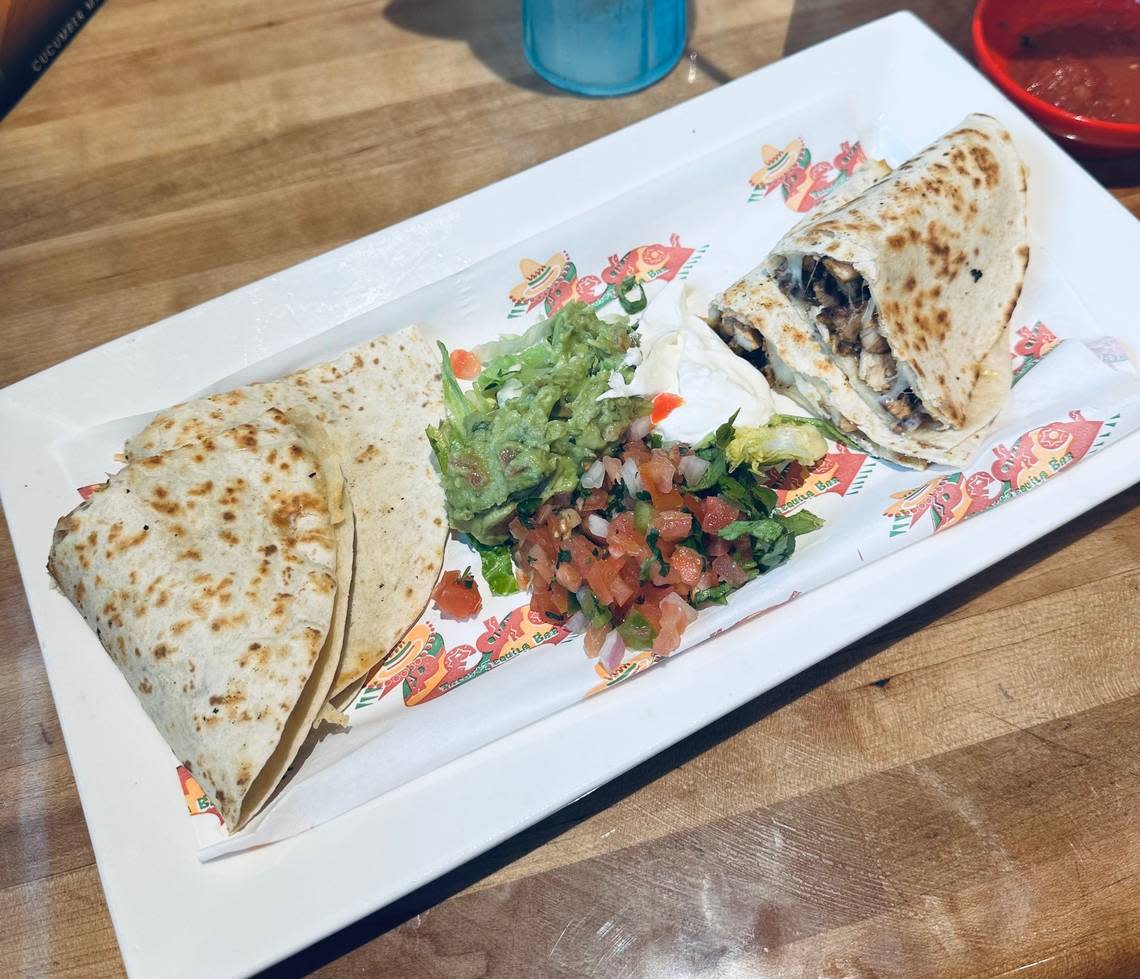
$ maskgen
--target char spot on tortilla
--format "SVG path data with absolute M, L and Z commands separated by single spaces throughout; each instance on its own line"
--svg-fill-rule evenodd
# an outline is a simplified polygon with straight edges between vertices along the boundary
M 164 643 L 160 643 L 153 647 L 152 653 L 155 659 L 163 659 L 169 654 L 170 650 Z
M 219 538 L 225 543 L 230 546 L 236 546 L 239 542 L 237 535 L 228 530 L 223 530 L 219 532 Z
M 192 620 L 179 620 L 172 624 L 171 631 L 175 636 L 181 635 L 184 631 L 192 625 Z
M 157 468 L 163 466 L 163 460 L 161 456 L 156 455 L 145 458 L 141 461 L 143 465 L 149 468 Z
M 903 285 L 904 291 L 909 292 L 914 291 L 917 285 L 917 279 L 911 274 L 905 281 Z
M 149 694 L 153 692 L 153 688 L 148 679 L 144 677 L 140 682 L 138 688 L 139 692 L 143 694 Z
M 189 548 L 178 554 L 177 559 L 180 560 L 193 560 L 198 561 L 202 559 L 200 551 L 195 548 Z
M 155 607 L 160 608 L 164 607 L 169 600 L 170 595 L 167 590 L 162 590 L 155 601 Z
M 992 152 L 984 146 L 972 146 L 969 151 L 975 165 L 982 175 L 988 188 L 993 189 L 1000 181 L 1000 168 Z

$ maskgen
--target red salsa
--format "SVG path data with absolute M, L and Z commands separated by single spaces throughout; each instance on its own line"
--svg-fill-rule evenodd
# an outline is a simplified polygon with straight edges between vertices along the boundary
M 1054 25 L 1038 30 L 1023 31 L 1020 35 L 1018 49 L 1008 63 L 1010 75 L 1031 94 L 1072 114 L 1120 123 L 1140 123 L 1140 22 L 1115 21 L 1106 12 L 1097 23 Z

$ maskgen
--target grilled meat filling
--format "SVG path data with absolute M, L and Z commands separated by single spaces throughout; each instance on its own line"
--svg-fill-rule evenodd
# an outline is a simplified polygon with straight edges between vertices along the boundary
M 910 386 L 900 379 L 897 363 L 879 329 L 879 318 L 866 283 L 853 265 L 830 258 L 804 255 L 798 276 L 784 259 L 775 270 L 775 278 L 782 291 L 791 298 L 806 302 L 815 308 L 815 321 L 822 340 L 838 356 L 856 358 L 859 378 L 879 396 L 879 402 L 896 420 L 892 428 L 897 432 L 908 432 L 933 422 Z

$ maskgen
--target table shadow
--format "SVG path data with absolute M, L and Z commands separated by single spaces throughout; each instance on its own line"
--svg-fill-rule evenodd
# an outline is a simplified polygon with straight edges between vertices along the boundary
M 618 803 L 650 783 L 711 749 L 809 692 L 870 659 L 889 646 L 926 627 L 1140 505 L 1140 483 L 1016 553 L 740 707 L 547 818 L 439 878 L 261 973 L 262 979 L 302 975 L 315 970 L 394 929 L 540 847 L 581 822 Z M 893 677 L 886 675 L 869 682 L 872 686 L 885 687 Z

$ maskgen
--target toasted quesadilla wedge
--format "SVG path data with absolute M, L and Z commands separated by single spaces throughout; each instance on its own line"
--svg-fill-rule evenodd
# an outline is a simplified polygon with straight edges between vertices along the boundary
M 352 509 L 333 446 L 317 424 L 272 408 L 255 420 L 167 451 L 135 459 L 57 524 L 48 565 L 50 574 L 88 623 L 169 745 L 214 801 L 231 831 L 240 827 L 267 802 L 325 705 L 341 658 L 353 557 Z
M 417 329 L 412 327 L 353 348 L 331 362 L 302 370 L 275 381 L 251 385 L 161 411 L 146 428 L 126 443 L 126 455 L 132 460 L 207 436 L 256 417 L 270 406 L 304 410 L 326 429 L 339 452 L 355 511 L 356 557 L 344 654 L 332 691 L 334 706 L 342 706 L 365 675 L 385 658 L 424 609 L 440 572 L 448 530 L 442 487 L 434 470 L 425 430 L 442 416 L 442 389 L 437 353 Z
M 825 212 L 798 224 L 779 243 L 764 263 L 725 292 L 714 308 L 722 335 L 752 339 L 754 360 L 770 365 L 775 384 L 876 452 L 907 465 L 965 462 L 1006 400 L 1011 382 L 1007 327 L 1021 289 L 1027 265 L 1025 175 L 1008 133 L 989 116 L 973 115 L 913 159 L 865 189 Z

